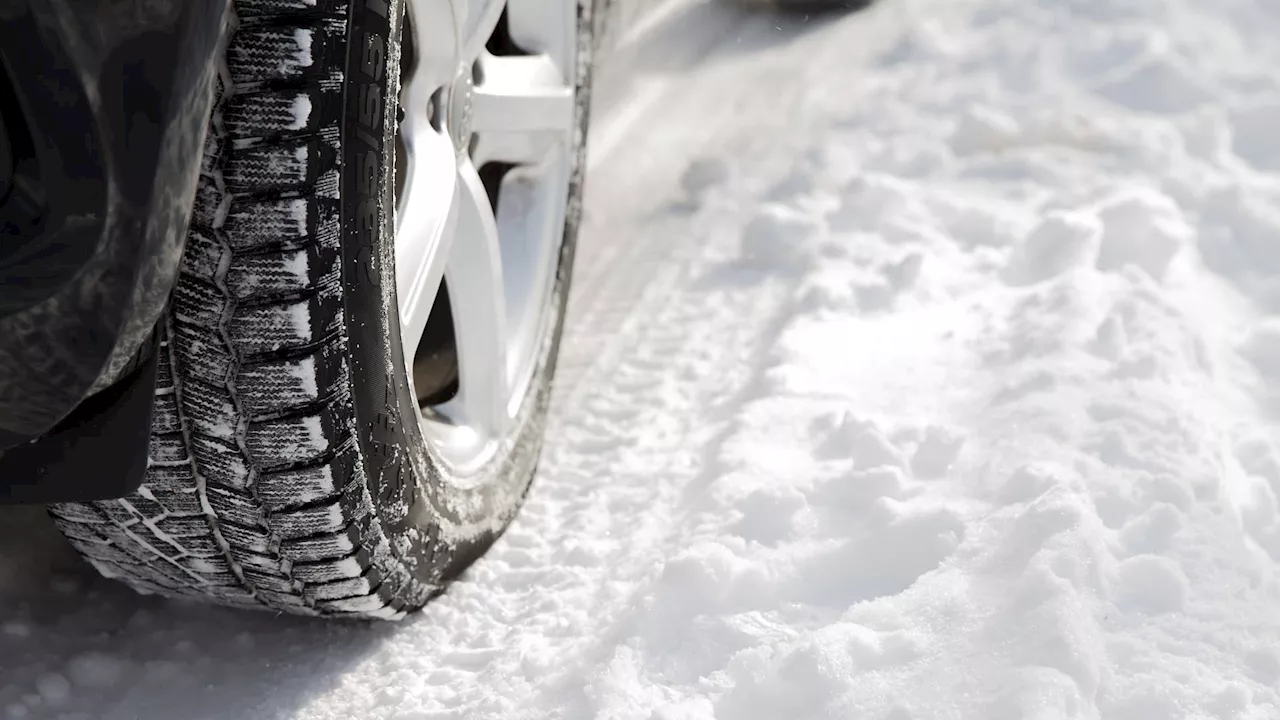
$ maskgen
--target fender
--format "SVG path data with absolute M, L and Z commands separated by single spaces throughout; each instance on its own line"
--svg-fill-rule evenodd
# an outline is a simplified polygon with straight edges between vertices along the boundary
M 135 422 L 149 422 L 154 373 L 155 326 L 176 281 L 199 172 L 199 162 L 213 99 L 217 56 L 227 15 L 227 0 L 0 0 L 0 453 L 0 503 L 8 486 L 23 485 L 26 500 L 72 499 L 57 486 L 61 473 L 38 466 L 43 445 L 55 449 L 61 467 L 76 467 L 75 451 L 96 443 L 67 443 L 80 425 L 92 426 L 100 442 L 120 432 L 119 469 L 131 478 L 109 482 L 114 493 L 125 494 L 142 482 L 137 453 L 145 468 L 146 434 L 119 422 L 93 425 L 98 414 L 125 401 L 117 393 L 102 392 L 119 383 L 148 398 L 146 412 L 127 414 Z M 113 468 L 99 465 L 92 476 L 112 476 Z

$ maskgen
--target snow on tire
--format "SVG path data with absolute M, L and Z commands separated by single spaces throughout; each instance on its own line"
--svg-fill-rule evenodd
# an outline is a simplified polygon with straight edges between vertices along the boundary
M 579 9 L 578 127 L 562 248 L 550 298 L 552 326 L 511 436 L 487 465 L 483 488 L 457 485 L 424 447 L 401 353 L 391 252 L 393 148 L 398 47 L 403 2 L 379 0 L 235 0 L 181 276 L 164 319 L 147 477 L 138 492 L 124 499 L 54 505 L 50 511 L 63 534 L 99 571 L 144 592 L 309 615 L 395 618 L 423 606 L 491 544 L 518 510 L 536 465 L 563 316 L 580 200 L 591 7 Z

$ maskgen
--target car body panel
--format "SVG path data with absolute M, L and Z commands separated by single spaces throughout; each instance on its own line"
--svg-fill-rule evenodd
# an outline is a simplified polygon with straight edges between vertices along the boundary
M 0 0 L 0 58 L 7 72 L 9 104 L 5 111 L 10 134 L 23 133 L 38 186 L 26 208 L 0 204 L 0 448 L 37 443 L 88 398 L 124 376 L 136 380 L 140 350 L 153 334 L 177 276 L 199 172 L 199 163 L 213 98 L 216 59 L 226 17 L 227 0 Z
M 149 461 L 148 448 L 153 410 L 153 393 L 160 364 L 159 337 L 154 335 L 145 346 L 139 363 L 106 389 L 90 396 L 50 430 L 35 441 L 12 447 L 0 453 L 0 505 L 100 500 L 123 497 L 137 490 L 145 476 Z

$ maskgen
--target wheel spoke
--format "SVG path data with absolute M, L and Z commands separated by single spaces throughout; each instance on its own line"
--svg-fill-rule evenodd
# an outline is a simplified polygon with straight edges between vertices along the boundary
M 437 84 L 444 84 L 452 78 L 460 64 L 467 63 L 478 58 L 497 26 L 505 5 L 505 0 L 408 0 L 411 17 L 423 20 L 412 24 L 414 36 L 413 40 L 419 54 L 426 61 L 422 66 L 421 71 Z
M 573 76 L 571 69 L 576 58 L 577 42 L 577 4 L 573 2 L 561 2 L 552 10 L 544 0 L 510 0 L 507 7 L 508 27 L 512 40 L 528 53 L 548 55 L 561 70 L 563 78 L 567 80 Z
M 494 33 L 506 4 L 505 0 L 454 0 L 467 8 L 459 31 L 462 42 L 462 60 L 473 61 L 480 57 L 488 40 Z
M 573 127 L 574 113 L 573 90 L 567 86 L 554 62 L 546 55 L 499 57 L 487 54 L 481 58 L 481 82 L 476 86 L 473 101 L 473 129 L 477 132 L 528 132 L 549 130 L 566 132 Z
M 484 187 L 474 167 L 467 162 L 460 167 L 456 233 L 459 239 L 453 243 L 445 269 L 453 315 L 459 374 L 459 391 L 455 403 L 462 419 L 491 438 L 498 438 L 507 420 L 508 380 L 506 369 L 507 340 L 505 290 L 496 221 Z
M 402 84 L 406 91 L 419 87 L 414 94 L 428 98 L 435 89 L 452 81 L 463 58 L 462 33 L 466 10 L 466 0 L 408 0 L 409 20 L 407 30 L 412 30 L 412 41 L 416 57 L 414 66 L 406 69 L 407 76 L 402 78 Z
M 493 161 L 517 164 L 539 163 L 551 146 L 568 138 L 574 127 L 576 109 L 573 91 L 564 81 L 554 62 L 547 55 L 497 57 L 485 53 L 480 60 L 480 83 L 476 86 L 472 102 L 472 127 L 479 137 L 474 156 L 478 165 Z
M 426 123 L 406 123 L 400 127 L 409 155 L 404 189 L 397 208 L 396 253 L 396 280 L 404 349 L 408 364 L 412 366 L 414 353 L 426 327 L 457 229 L 462 190 L 458 182 L 457 157 L 450 143 Z

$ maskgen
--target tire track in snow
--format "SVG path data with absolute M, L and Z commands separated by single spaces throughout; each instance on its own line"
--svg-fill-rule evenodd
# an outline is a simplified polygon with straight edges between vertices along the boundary
M 575 385 L 614 337 L 626 333 L 628 317 L 671 284 L 670 270 L 679 266 L 670 259 L 681 233 L 640 234 L 640 221 L 649 214 L 662 212 L 685 164 L 681 153 L 666 151 L 655 160 L 643 158 L 625 146 L 626 139 L 644 135 L 655 124 L 666 127 L 659 102 L 674 95 L 671 85 L 678 83 L 685 63 L 694 64 L 713 55 L 751 20 L 750 16 L 707 0 L 666 0 L 623 36 L 617 47 L 603 53 L 603 64 L 598 73 L 585 209 L 582 236 L 576 258 L 573 288 L 556 382 L 562 397 Z M 696 151 L 715 139 L 714 127 L 699 124 L 687 129 L 678 146 Z M 681 47 L 684 61 L 661 60 L 666 67 L 653 67 L 656 47 Z M 633 18 L 638 10 L 624 2 L 616 20 Z

